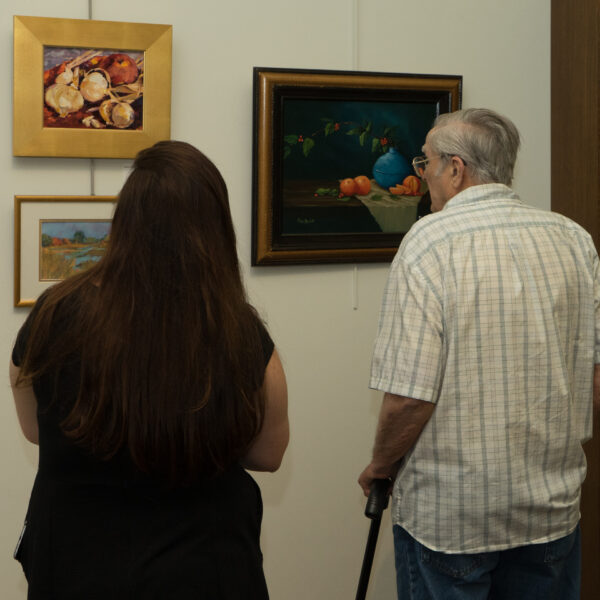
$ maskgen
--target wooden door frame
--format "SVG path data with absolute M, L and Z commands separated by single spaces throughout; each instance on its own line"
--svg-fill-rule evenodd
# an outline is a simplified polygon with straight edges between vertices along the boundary
M 551 0 L 551 209 L 571 218 L 586 228 L 593 237 L 597 249 L 600 249 L 600 123 L 599 112 L 600 62 L 599 57 L 600 9 L 598 0 Z M 598 598 L 600 587 L 600 569 L 597 564 L 600 557 L 600 420 L 597 414 L 594 423 L 594 438 L 585 447 L 588 464 L 588 472 L 583 488 L 581 508 L 582 548 L 582 600 L 592 600 Z

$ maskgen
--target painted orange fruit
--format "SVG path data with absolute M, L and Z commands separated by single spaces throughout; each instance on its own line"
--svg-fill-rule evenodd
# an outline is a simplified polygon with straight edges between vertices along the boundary
M 398 184 L 397 185 L 389 188 L 389 192 L 394 195 L 412 195 L 411 192 L 408 187 Z
M 417 195 L 420 189 L 421 183 L 418 177 L 412 175 L 408 175 L 403 181 L 402 185 L 410 190 L 411 195 Z
M 354 181 L 356 185 L 356 194 L 361 195 L 365 195 L 369 193 L 371 188 L 371 183 L 368 177 L 363 175 L 361 175 L 354 178 Z
M 346 178 L 340 182 L 340 193 L 346 196 L 353 196 L 356 192 L 356 184 L 353 178 Z

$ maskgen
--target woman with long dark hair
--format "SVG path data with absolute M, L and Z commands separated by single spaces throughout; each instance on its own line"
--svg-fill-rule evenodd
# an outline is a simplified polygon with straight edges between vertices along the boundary
M 215 165 L 191 144 L 166 140 L 140 152 L 119 196 L 105 257 L 95 266 L 52 287 L 41 295 L 17 337 L 10 368 L 17 413 L 26 438 L 39 445 L 39 466 L 30 501 L 24 531 L 15 555 L 22 564 L 29 584 L 29 598 L 60 599 L 268 599 L 259 541 L 262 508 L 259 487 L 245 470 L 275 471 L 280 465 L 289 437 L 285 375 L 271 338 L 248 300 L 242 283 L 226 186 Z

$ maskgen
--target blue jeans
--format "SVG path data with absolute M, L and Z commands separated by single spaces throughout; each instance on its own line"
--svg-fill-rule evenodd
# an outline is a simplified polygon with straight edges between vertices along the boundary
M 395 525 L 393 529 L 397 580 L 398 600 L 580 600 L 580 573 L 581 549 L 579 524 L 570 535 L 551 542 L 519 547 L 507 550 L 473 554 L 447 554 L 430 550 L 411 537 L 402 527 Z

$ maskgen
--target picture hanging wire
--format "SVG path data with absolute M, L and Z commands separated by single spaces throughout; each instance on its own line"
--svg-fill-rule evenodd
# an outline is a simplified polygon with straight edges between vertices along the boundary
M 359 8 L 359 0 L 353 0 L 352 5 L 352 29 L 352 69 L 356 72 L 358 69 L 359 57 L 358 53 L 359 33 L 359 14 L 358 16 Z
M 359 26 L 358 11 L 358 6 L 359 0 L 353 0 L 352 11 L 352 33 L 353 31 L 352 40 L 352 67 L 354 71 L 358 71 L 358 30 Z M 353 310 L 358 310 L 358 265 L 354 263 L 353 268 L 352 293 L 352 306 Z
M 90 195 L 95 195 L 95 162 L 93 158 L 90 161 Z M 93 0 L 88 0 L 88 19 L 91 20 L 93 19 Z
M 352 297 L 352 304 L 353 310 L 358 310 L 358 265 L 355 264 L 353 267 L 353 274 Z
M 95 161 L 92 157 L 92 159 L 90 159 L 90 195 L 94 196 L 95 195 Z

